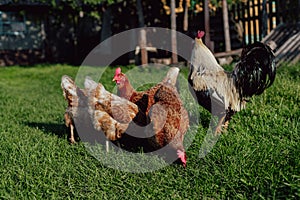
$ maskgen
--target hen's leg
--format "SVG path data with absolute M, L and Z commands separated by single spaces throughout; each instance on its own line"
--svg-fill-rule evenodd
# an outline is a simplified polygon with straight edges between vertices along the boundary
M 69 140 L 71 144 L 74 144 L 75 143 L 74 130 L 73 121 L 68 112 L 65 112 L 64 117 L 65 121 L 65 125 L 70 128 L 70 135 Z
M 70 138 L 69 139 L 71 144 L 72 144 L 76 143 L 74 135 L 74 128 L 73 124 L 70 124 Z
M 106 152 L 109 152 L 109 142 L 107 138 L 106 141 Z

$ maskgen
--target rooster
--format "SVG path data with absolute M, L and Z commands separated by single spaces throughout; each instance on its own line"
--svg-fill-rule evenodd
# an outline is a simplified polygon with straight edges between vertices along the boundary
M 204 35 L 204 31 L 198 31 L 191 57 L 190 74 L 189 72 L 188 80 L 192 90 L 195 94 L 198 103 L 213 114 L 218 116 L 219 120 L 215 130 L 216 135 L 221 133 L 223 127 L 226 128 L 232 116 L 237 112 L 245 108 L 245 105 L 249 98 L 255 95 L 259 95 L 274 82 L 276 72 L 275 63 L 275 57 L 271 48 L 263 43 L 256 42 L 245 47 L 242 51 L 240 61 L 235 66 L 233 72 L 226 72 L 217 62 L 211 51 L 203 44 L 202 39 Z
M 184 167 L 186 166 L 186 155 L 183 144 L 183 138 L 188 129 L 189 123 L 189 117 L 187 112 L 183 106 L 182 102 L 175 86 L 179 72 L 179 68 L 171 67 L 164 79 L 159 83 L 145 91 L 141 91 L 137 92 L 132 86 L 126 75 L 121 72 L 121 68 L 117 68 L 113 79 L 117 85 L 117 92 L 119 96 L 129 100 L 137 105 L 138 105 L 140 111 L 135 119 L 132 120 L 138 125 L 145 126 L 151 124 L 151 130 L 153 137 L 149 137 L 149 141 L 154 148 L 161 148 L 169 144 L 171 148 L 176 152 L 179 159 Z M 146 132 L 149 132 L 148 127 Z
M 75 121 L 79 121 L 81 119 L 89 119 L 88 110 L 88 105 L 87 107 L 88 100 L 87 96 L 86 91 L 81 89 L 76 86 L 73 80 L 69 76 L 65 75 L 63 75 L 61 81 L 61 86 L 63 91 L 63 95 L 67 101 L 68 105 L 64 115 L 65 123 L 66 126 L 70 128 L 70 135 L 69 140 L 71 144 L 75 143 Z

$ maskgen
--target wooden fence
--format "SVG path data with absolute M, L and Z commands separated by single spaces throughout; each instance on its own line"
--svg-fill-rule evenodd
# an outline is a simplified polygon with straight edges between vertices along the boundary
M 261 40 L 274 29 L 280 24 L 284 23 L 291 24 L 295 24 L 300 21 L 300 16 L 299 12 L 300 8 L 300 0 L 290 0 L 286 1 L 276 0 L 245 0 L 237 4 L 232 5 L 229 12 L 232 16 L 235 21 L 240 24 L 242 28 L 241 33 L 243 37 L 243 41 L 247 44 L 252 42 Z
M 245 44 L 251 43 L 255 41 L 259 41 L 277 26 L 280 22 L 279 14 L 278 10 L 278 0 L 249 0 L 233 5 L 230 12 L 235 21 L 242 27 L 241 32 Z

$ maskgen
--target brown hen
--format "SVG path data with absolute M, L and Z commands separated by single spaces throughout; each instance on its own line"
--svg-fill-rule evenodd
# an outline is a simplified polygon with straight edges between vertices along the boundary
M 138 112 L 138 107 L 133 103 L 125 99 L 106 91 L 104 87 L 101 83 L 97 83 L 91 79 L 92 78 L 87 77 L 84 84 L 88 95 L 88 111 L 91 117 L 94 128 L 98 131 L 103 131 L 107 139 L 114 141 L 121 137 L 128 127 L 129 124 Z
M 74 81 L 69 76 L 65 75 L 64 75 L 61 80 L 61 85 L 63 92 L 63 94 L 68 103 L 64 116 L 66 126 L 70 128 L 70 132 L 69 139 L 70 143 L 75 143 L 75 121 L 80 121 L 78 120 L 84 119 L 81 121 L 89 121 L 88 108 L 88 99 L 86 93 L 86 91 L 81 89 L 76 86 Z
M 120 68 L 116 69 L 115 75 L 113 80 L 116 81 L 118 90 L 118 95 L 125 98 L 138 105 L 139 109 L 137 116 L 133 121 L 138 125 L 143 126 L 150 124 L 142 134 L 146 134 L 152 147 L 158 149 L 166 146 L 171 147 L 172 151 L 176 153 L 182 164 L 186 167 L 186 155 L 183 144 L 184 136 L 188 129 L 189 125 L 189 118 L 188 113 L 184 108 L 178 92 L 175 86 L 179 72 L 179 68 L 173 67 L 168 70 L 168 72 L 164 79 L 156 85 L 145 91 L 137 92 L 132 86 L 126 75 L 122 73 Z

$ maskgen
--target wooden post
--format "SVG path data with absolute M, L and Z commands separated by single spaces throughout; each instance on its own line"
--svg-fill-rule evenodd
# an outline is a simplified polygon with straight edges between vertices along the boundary
M 175 4 L 175 0 L 171 0 L 171 29 L 172 29 L 171 33 L 171 37 L 172 53 L 172 63 L 174 64 L 178 63 L 177 50 L 177 43 L 176 26 L 176 21 Z
M 255 1 L 256 0 L 252 0 L 252 15 L 253 27 L 252 27 L 253 29 L 253 33 L 254 41 L 258 41 L 259 40 L 257 32 L 257 26 L 258 12 L 256 12 L 258 8 L 257 9 L 257 5 Z
M 102 6 L 102 23 L 101 36 L 100 40 L 101 42 L 106 41 L 102 44 L 106 47 L 105 48 L 101 48 L 103 54 L 107 55 L 111 55 L 113 50 L 111 40 L 105 40 L 110 37 L 111 37 L 112 33 L 111 24 L 112 18 L 113 20 L 112 10 L 110 6 L 107 6 L 106 4 Z
M 242 6 L 240 7 L 242 12 L 241 14 L 242 18 L 243 30 L 243 43 L 246 44 L 246 32 L 247 34 L 246 29 L 246 23 L 247 25 L 246 21 L 246 17 L 245 19 L 246 11 L 245 13 L 246 7 L 245 3 L 241 2 Z
M 265 37 L 267 34 L 268 23 L 267 8 L 266 4 L 267 4 L 266 0 L 263 0 L 262 7 L 262 25 L 261 29 L 262 37 Z
M 41 32 L 42 44 L 42 54 L 41 56 L 43 61 L 47 59 L 46 56 L 46 48 L 49 48 L 46 45 L 47 40 L 46 42 L 47 37 L 46 39 L 45 23 L 45 19 L 44 15 L 41 21 L 41 30 L 40 34 Z
M 146 46 L 146 40 L 147 42 L 146 35 L 146 31 L 144 28 L 140 30 L 140 38 L 139 43 L 141 51 L 141 64 L 143 65 L 148 63 L 148 56 Z
M 252 42 L 252 35 L 251 20 L 251 14 L 250 9 L 251 11 L 250 1 L 247 1 L 247 21 L 248 25 L 247 23 L 248 31 L 248 44 L 251 44 Z
M 184 13 L 183 28 L 184 31 L 188 31 L 188 10 L 189 2 L 188 1 L 190 0 L 186 0 L 185 3 Z
M 226 53 L 227 51 L 231 51 L 231 47 L 230 34 L 229 24 L 228 15 L 228 9 L 227 0 L 222 0 L 222 4 L 223 18 L 224 29 L 225 45 L 225 49 Z
M 148 57 L 146 48 L 147 42 L 146 33 L 145 29 L 141 29 L 139 34 L 139 44 L 141 52 L 141 64 L 143 65 L 148 63 Z M 141 28 L 145 26 L 144 20 L 143 9 L 141 0 L 137 0 L 136 4 L 138 19 L 140 29 Z
M 213 51 L 212 46 L 211 48 L 210 32 L 210 22 L 209 13 L 209 9 L 208 4 L 209 6 L 209 0 L 204 0 L 204 15 L 205 31 L 205 43 L 208 48 L 212 51 Z

